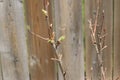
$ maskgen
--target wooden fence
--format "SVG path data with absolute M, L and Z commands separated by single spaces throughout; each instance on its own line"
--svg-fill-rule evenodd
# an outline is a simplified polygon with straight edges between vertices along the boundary
M 56 37 L 57 40 L 61 35 L 65 35 L 65 39 L 61 45 L 59 46 L 58 51 L 63 56 L 62 59 L 62 63 L 63 69 L 66 73 L 65 76 L 66 80 L 91 80 L 91 76 L 93 80 L 101 80 L 97 78 L 98 76 L 97 74 L 98 68 L 94 65 L 97 64 L 96 57 L 96 51 L 92 43 L 91 38 L 88 20 L 92 18 L 94 18 L 94 14 L 96 14 L 97 4 L 97 0 L 23 0 L 0 0 L 0 80 L 63 80 L 63 77 L 58 66 L 57 65 L 55 60 L 54 62 L 50 59 L 54 57 L 54 52 L 55 52 L 50 44 L 46 41 L 41 39 L 35 35 L 31 34 L 31 32 L 33 32 L 38 35 L 42 36 L 46 38 L 49 36 L 46 18 L 42 12 L 42 9 L 45 9 L 45 5 L 47 1 L 49 1 L 50 5 L 49 9 L 50 21 L 53 24 Z M 101 0 L 102 4 L 101 9 L 104 10 L 104 26 L 106 29 L 107 36 L 106 34 L 105 45 L 106 43 L 107 47 L 103 52 L 103 65 L 104 67 L 106 80 L 120 80 L 119 75 L 120 77 L 120 48 L 119 50 L 120 44 L 120 37 L 119 39 L 120 33 L 120 27 L 119 29 L 120 20 L 119 15 L 120 17 L 120 0 Z M 28 29 L 30 26 L 30 32 Z
M 30 62 L 30 67 L 29 65 L 30 72 L 30 76 L 31 80 L 54 80 L 55 76 L 54 77 L 55 73 L 55 70 L 54 61 L 51 60 L 51 58 L 55 57 L 53 56 L 53 52 L 51 47 L 49 43 L 48 42 L 37 37 L 29 32 L 28 33 L 28 37 L 27 41 L 28 43 L 28 47 Z M 48 35 L 48 29 L 46 19 L 42 12 L 42 9 L 46 8 L 45 7 L 46 1 L 44 0 L 26 0 L 27 18 L 28 24 L 26 25 L 29 25 L 32 32 L 35 32 L 33 33 L 43 36 L 41 37 L 46 37 L 47 39 Z
M 104 11 L 104 17 L 105 17 L 104 21 L 104 25 L 106 28 L 107 34 L 105 43 L 108 47 L 104 50 L 103 55 L 103 65 L 106 70 L 106 72 L 104 73 L 106 73 L 105 77 L 106 75 L 106 80 L 112 80 L 112 75 L 113 61 L 112 63 L 113 59 L 112 61 L 113 56 L 112 58 L 113 54 L 113 0 L 108 0 L 110 1 L 105 0 L 101 0 L 103 5 L 102 7 Z M 95 60 L 95 56 L 93 56 L 97 53 L 96 52 L 94 47 L 90 47 L 93 45 L 91 45 L 92 43 L 90 40 L 91 36 L 89 35 L 91 34 L 88 27 L 89 26 L 88 21 L 89 19 L 94 17 L 95 12 L 97 5 L 97 0 L 93 0 L 89 1 L 90 0 L 85 0 L 85 30 L 86 34 L 85 36 L 86 40 L 85 44 L 86 42 L 85 46 L 86 44 L 86 75 L 89 80 L 92 75 L 92 71 L 91 70 L 92 66 L 94 66 L 96 61 Z M 95 74 L 92 76 L 95 76 L 96 72 Z
M 25 30 L 24 28 L 25 24 L 23 10 L 23 5 L 21 1 L 22 0 L 0 0 L 0 80 L 29 80 L 29 75 L 28 60 L 27 47 L 26 43 Z

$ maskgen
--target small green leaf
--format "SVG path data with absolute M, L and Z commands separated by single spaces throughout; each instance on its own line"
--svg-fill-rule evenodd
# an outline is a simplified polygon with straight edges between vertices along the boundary
M 50 40 L 49 38 L 48 43 L 52 43 L 53 45 L 54 41 L 55 40 Z
M 27 30 L 30 30 L 30 26 L 28 25 L 26 26 Z
M 46 16 L 48 16 L 48 12 L 46 10 L 42 9 L 43 14 Z
M 62 41 L 65 39 L 65 36 L 62 36 L 57 40 L 61 42 Z

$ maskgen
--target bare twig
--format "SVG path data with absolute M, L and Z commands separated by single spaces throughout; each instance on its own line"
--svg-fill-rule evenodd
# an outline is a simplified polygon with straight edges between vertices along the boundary
M 47 11 L 48 15 L 46 16 L 46 20 L 48 28 L 48 30 L 49 40 L 53 40 L 54 42 L 55 43 L 51 43 L 53 46 L 55 53 L 54 51 L 55 55 L 55 56 L 56 57 L 51 59 L 54 60 L 58 62 L 58 65 L 62 73 L 64 80 L 65 80 L 65 75 L 66 73 L 63 69 L 63 67 L 61 61 L 62 56 L 60 57 L 57 51 L 58 44 L 59 46 L 60 42 L 59 40 L 55 42 L 55 37 L 53 30 L 53 26 L 50 22 L 49 9 L 49 2 L 47 1 L 45 5 L 45 10 Z M 59 44 L 57 43 L 59 42 Z
M 39 38 L 44 40 L 47 41 L 49 40 L 49 38 L 45 38 L 41 36 L 40 35 L 35 33 L 31 31 L 28 31 L 33 35 L 34 35 Z
M 100 0 L 98 0 L 98 5 L 97 3 L 98 7 L 97 5 L 97 11 L 95 19 L 94 28 L 93 32 L 94 30 L 94 35 L 96 33 L 96 29 L 98 21 L 97 18 L 98 20 L 99 10 L 100 4 Z
M 45 15 L 47 27 L 48 27 L 48 36 L 50 37 L 46 38 L 38 34 L 31 31 L 30 28 L 31 27 L 27 27 L 29 32 L 33 35 L 37 37 L 50 43 L 51 45 L 52 43 L 52 47 L 55 52 L 54 51 L 55 58 L 51 58 L 51 60 L 57 61 L 59 67 L 62 73 L 64 80 L 66 80 L 65 77 L 66 73 L 64 69 L 63 68 L 62 63 L 61 59 L 62 61 L 62 55 L 59 55 L 57 51 L 57 48 L 61 43 L 64 39 L 66 37 L 62 36 L 56 41 L 55 40 L 55 35 L 53 30 L 53 26 L 50 21 L 49 10 L 49 4 L 48 0 L 44 0 L 45 2 L 45 9 L 42 9 L 43 14 Z M 46 3 L 46 1 L 47 1 L 47 2 Z
M 103 30 L 104 16 L 104 10 L 102 13 L 101 24 L 100 26 L 99 18 L 101 17 L 100 14 L 100 2 L 101 4 L 100 0 L 98 0 L 97 5 L 97 10 L 94 22 L 93 24 L 92 21 L 93 23 L 92 19 L 87 22 L 89 22 L 89 26 L 91 33 L 91 37 L 94 47 L 95 47 L 98 58 L 98 62 L 100 71 L 100 75 L 101 73 L 100 78 L 103 80 L 105 80 L 105 72 L 103 66 L 102 54 L 104 49 L 108 46 L 105 45 L 105 38 L 106 36 L 104 28 Z M 100 27 L 97 27 L 98 26 Z
M 57 61 L 60 69 L 62 73 L 64 80 L 67 80 L 65 78 L 66 72 L 63 68 L 61 61 L 61 60 L 57 51 L 56 47 L 54 47 L 55 55 L 55 59 L 59 60 Z
M 106 48 L 107 48 L 106 44 L 102 49 L 101 47 L 101 52 Z

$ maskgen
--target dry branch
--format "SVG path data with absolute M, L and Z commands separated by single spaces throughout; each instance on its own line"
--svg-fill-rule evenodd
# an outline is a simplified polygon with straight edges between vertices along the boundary
M 48 0 L 45 0 L 45 5 L 44 9 L 42 9 L 43 14 L 45 15 L 47 27 L 48 27 L 48 38 L 45 38 L 40 35 L 33 32 L 29 29 L 28 31 L 33 35 L 37 37 L 50 43 L 54 49 L 53 48 L 54 52 L 55 58 L 51 58 L 51 60 L 53 60 L 57 62 L 60 69 L 62 73 L 64 80 L 66 80 L 65 77 L 66 73 L 64 69 L 63 68 L 61 58 L 62 60 L 62 55 L 58 54 L 57 49 L 57 48 L 61 43 L 61 42 L 64 40 L 65 36 L 61 36 L 56 42 L 55 39 L 55 35 L 53 30 L 53 26 L 50 22 L 49 9 L 49 4 Z M 47 1 L 47 2 L 46 3 L 46 1 Z
M 95 19 L 92 19 L 87 22 L 89 22 L 89 26 L 91 33 L 91 39 L 96 51 L 96 53 L 98 57 L 98 61 L 99 67 L 98 67 L 100 70 L 100 72 L 97 72 L 101 74 L 101 75 L 97 76 L 101 78 L 97 80 L 105 80 L 105 71 L 103 65 L 103 61 L 102 57 L 103 51 L 107 46 L 105 44 L 105 39 L 106 35 L 104 25 L 103 26 L 104 22 L 104 10 L 102 11 L 102 15 L 101 13 L 101 9 L 100 11 L 101 5 L 100 7 L 101 3 L 102 5 L 101 0 L 97 0 L 97 8 L 96 12 Z

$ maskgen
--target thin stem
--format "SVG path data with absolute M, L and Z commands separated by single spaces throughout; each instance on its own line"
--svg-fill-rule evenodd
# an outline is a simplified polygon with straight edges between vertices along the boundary
M 65 80 L 65 77 L 66 73 L 63 69 L 63 67 L 60 61 L 59 62 L 58 60 L 58 64 L 63 76 L 64 80 Z M 55 57 L 59 60 L 59 58 L 56 47 L 54 47 L 55 55 Z
M 47 41 L 49 40 L 49 38 L 45 38 L 41 36 L 40 35 L 35 33 L 31 31 L 28 31 L 33 35 L 34 35 L 39 38 L 44 40 Z
M 46 20 L 48 28 L 48 33 L 50 41 L 53 37 L 53 35 L 54 31 L 53 33 L 53 27 L 51 26 L 49 12 L 49 4 L 48 0 L 46 5 L 45 3 L 45 9 L 48 13 L 48 16 L 46 16 Z M 52 45 L 54 49 L 55 53 L 54 51 L 56 59 L 60 60 L 59 59 L 59 56 L 57 52 L 57 48 L 56 45 L 57 47 L 56 43 L 52 43 Z M 57 61 L 60 69 L 62 73 L 64 80 L 65 80 L 65 73 L 63 69 L 62 65 L 60 61 Z M 43 37 L 42 36 L 42 38 L 43 38 Z
M 96 29 L 98 21 L 99 9 L 100 4 L 99 6 L 100 2 L 100 0 L 98 0 L 97 13 L 96 14 L 94 27 L 94 35 L 96 33 Z
M 99 16 L 100 14 L 100 2 L 101 4 L 100 0 L 98 0 L 97 5 L 97 10 L 94 22 L 92 25 L 92 21 L 89 21 L 89 27 L 91 31 L 91 37 L 94 47 L 95 47 L 98 59 L 98 63 L 100 71 L 99 74 L 100 72 L 100 80 L 102 79 L 105 80 L 105 72 L 103 66 L 103 61 L 102 56 L 103 50 L 108 46 L 105 46 L 104 42 L 105 44 L 105 39 L 106 35 L 104 29 L 103 30 L 104 16 L 104 11 L 102 12 L 102 16 L 101 20 L 102 18 L 101 22 L 101 26 L 100 24 L 98 28 L 97 25 L 98 27 L 98 21 L 101 16 Z M 93 25 L 95 26 L 92 26 Z

